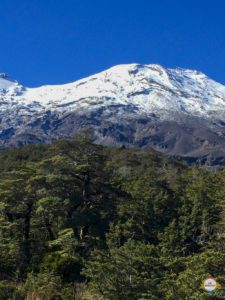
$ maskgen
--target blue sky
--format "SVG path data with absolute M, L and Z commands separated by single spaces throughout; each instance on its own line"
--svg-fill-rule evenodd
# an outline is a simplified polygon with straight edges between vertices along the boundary
M 53 84 L 70 82 L 100 71 L 117 64 L 138 62 L 139 63 L 158 63 L 167 67 L 182 67 L 200 70 L 216 80 L 225 84 L 225 0 L 209 0 L 152 0 L 107 0 L 0 0 L 0 72 L 5 72 L 27 86 L 37 86 L 43 84 Z

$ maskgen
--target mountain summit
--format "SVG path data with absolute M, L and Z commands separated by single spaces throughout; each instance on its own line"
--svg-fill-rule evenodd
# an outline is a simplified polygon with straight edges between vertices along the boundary
M 188 114 L 207 117 L 211 111 L 218 111 L 225 110 L 225 86 L 222 85 L 212 80 L 202 73 L 196 71 L 183 69 L 179 68 L 175 69 L 167 69 L 159 65 L 149 65 L 129 64 L 127 65 L 118 65 L 100 73 L 72 83 L 61 85 L 49 85 L 36 88 L 23 88 L 23 93 L 18 93 L 18 89 L 22 87 L 15 81 L 11 79 L 5 74 L 0 74 L 0 91 L 4 89 L 4 97 L 11 97 L 14 90 L 14 96 L 13 102 L 16 101 L 18 105 L 22 104 L 26 105 L 35 103 L 46 108 L 62 110 L 62 107 L 73 108 L 79 109 L 83 107 L 97 105 L 109 106 L 110 104 L 133 105 L 137 108 L 139 112 L 148 114 L 158 110 L 185 112 Z
M 158 65 L 127 64 L 129 65 L 119 65 L 97 74 L 72 83 L 61 85 L 48 85 L 35 88 L 24 87 L 4 74 L 0 74 L 0 147 L 19 146 L 24 144 L 49 142 L 53 139 L 68 138 L 87 128 L 91 128 L 93 133 L 92 137 L 95 142 L 110 145 L 122 145 L 144 147 L 150 147 L 174 156 L 180 156 L 190 159 L 208 161 L 212 163 L 222 162 L 225 155 L 225 86 L 214 81 L 202 73 L 197 71 L 178 68 L 174 69 L 168 69 Z

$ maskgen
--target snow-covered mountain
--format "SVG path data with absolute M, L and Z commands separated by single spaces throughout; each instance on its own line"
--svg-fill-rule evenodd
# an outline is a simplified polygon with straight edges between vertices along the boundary
M 5 74 L 0 74 L 0 147 L 16 146 L 29 143 L 49 142 L 53 139 L 69 137 L 86 128 L 92 128 L 94 142 L 112 145 L 130 145 L 142 147 L 151 147 L 169 154 L 190 157 L 214 157 L 221 160 L 225 155 L 223 149 L 225 145 L 225 86 L 214 81 L 202 73 L 196 71 L 177 68 L 173 69 L 167 69 L 159 65 L 128 64 L 116 66 L 100 73 L 72 83 L 61 85 L 48 85 L 35 88 L 24 87 L 14 80 L 10 78 Z

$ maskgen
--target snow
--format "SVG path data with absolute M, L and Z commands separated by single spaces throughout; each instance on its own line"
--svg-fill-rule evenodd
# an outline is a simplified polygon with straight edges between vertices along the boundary
M 6 74 L 2 73 L 0 73 L 0 96 L 2 91 L 10 90 L 8 89 L 13 88 L 17 86 L 18 84 L 17 82 L 10 79 Z
M 167 69 L 159 65 L 150 65 L 128 64 L 115 66 L 98 74 L 68 84 L 60 85 L 48 85 L 35 88 L 26 88 L 22 86 L 17 82 L 9 78 L 4 74 L 0 74 L 0 111 L 13 108 L 24 106 L 35 111 L 44 110 L 52 110 L 63 111 L 95 109 L 101 106 L 109 107 L 111 104 L 134 105 L 140 113 L 149 114 L 153 112 L 158 112 L 167 111 L 166 115 L 168 118 L 168 111 L 172 113 L 181 111 L 182 113 L 209 118 L 212 112 L 225 112 L 225 86 L 214 81 L 202 73 L 197 71 L 177 68 L 175 69 Z

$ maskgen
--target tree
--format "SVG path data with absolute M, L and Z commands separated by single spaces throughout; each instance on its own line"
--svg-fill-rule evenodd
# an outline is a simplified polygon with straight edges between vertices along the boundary
M 108 299 L 119 300 L 134 299 L 159 299 L 160 295 L 160 291 L 158 289 L 158 285 L 161 279 L 164 268 L 159 259 L 155 246 L 139 242 L 129 241 L 122 246 L 113 248 L 110 247 L 106 250 L 94 251 L 91 258 L 87 263 L 84 273 L 90 280 L 91 287 Z

